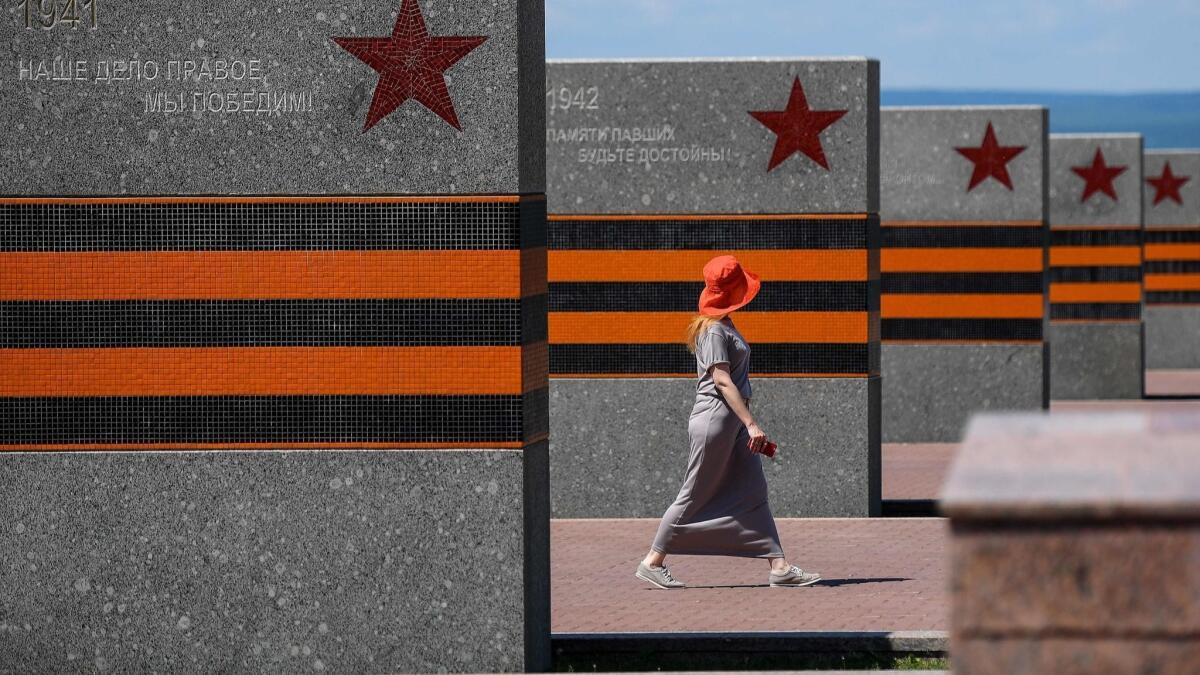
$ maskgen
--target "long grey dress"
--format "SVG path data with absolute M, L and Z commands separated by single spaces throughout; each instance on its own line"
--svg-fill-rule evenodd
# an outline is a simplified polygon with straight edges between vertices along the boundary
M 784 556 L 768 502 L 768 490 L 759 455 L 750 452 L 748 431 L 718 393 L 709 369 L 716 363 L 728 363 L 732 379 L 747 403 L 752 393 L 749 378 L 750 347 L 730 321 L 726 319 L 714 324 L 698 341 L 696 352 L 698 376 L 697 395 L 688 425 L 691 447 L 686 476 L 677 498 L 663 515 L 652 549 L 665 554 L 721 555 L 770 558 Z

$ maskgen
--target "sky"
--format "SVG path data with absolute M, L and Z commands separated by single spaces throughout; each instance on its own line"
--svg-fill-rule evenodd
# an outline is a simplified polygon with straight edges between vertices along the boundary
M 880 58 L 882 88 L 953 88 L 1093 92 L 1200 91 L 1200 0 L 824 0 L 546 0 L 548 58 L 676 57 L 703 56 L 803 56 L 856 55 Z

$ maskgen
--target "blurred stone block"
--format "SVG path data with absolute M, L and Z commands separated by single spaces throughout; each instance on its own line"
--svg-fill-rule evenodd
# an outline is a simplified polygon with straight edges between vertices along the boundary
M 968 673 L 1050 672 L 1195 672 L 1200 665 L 1200 417 L 1183 413 L 1145 413 L 984 416 L 974 421 L 944 488 L 941 508 L 951 518 L 952 652 L 956 669 Z

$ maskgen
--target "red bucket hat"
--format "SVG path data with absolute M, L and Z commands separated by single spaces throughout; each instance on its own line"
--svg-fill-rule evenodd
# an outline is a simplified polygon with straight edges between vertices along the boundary
M 708 316 L 718 316 L 732 312 L 743 307 L 754 299 L 761 287 L 760 277 L 742 268 L 735 257 L 727 255 L 712 258 L 705 266 L 703 272 L 706 287 L 699 298 L 699 313 Z

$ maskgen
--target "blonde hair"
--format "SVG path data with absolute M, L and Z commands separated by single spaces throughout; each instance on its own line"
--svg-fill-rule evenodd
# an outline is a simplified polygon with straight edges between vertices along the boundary
M 716 316 L 696 315 L 690 322 L 687 328 L 686 335 L 686 345 L 689 351 L 694 353 L 698 345 L 699 340 L 708 330 L 712 325 L 724 319 L 726 314 Z

